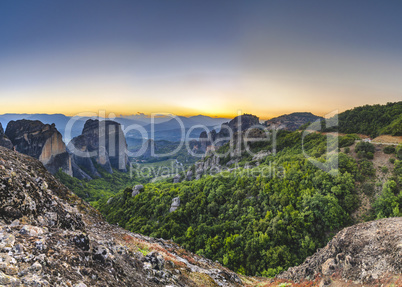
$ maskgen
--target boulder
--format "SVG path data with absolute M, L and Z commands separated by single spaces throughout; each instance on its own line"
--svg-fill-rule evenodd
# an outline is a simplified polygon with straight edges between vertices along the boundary
M 187 181 L 191 181 L 192 179 L 193 174 L 192 170 L 188 170 L 186 174 L 186 179 Z
M 173 212 L 177 210 L 177 209 L 180 205 L 180 199 L 179 197 L 175 197 L 174 199 L 173 197 L 172 203 L 170 208 L 170 212 Z
M 402 268 L 401 262 L 402 254 L 402 245 L 401 241 L 402 229 L 402 217 L 395 217 L 360 224 L 345 228 L 339 232 L 333 238 L 324 248 L 320 249 L 314 254 L 306 259 L 302 264 L 290 268 L 276 277 L 279 279 L 286 279 L 296 281 L 300 281 L 306 278 L 314 278 L 319 274 L 326 276 L 333 276 L 335 274 L 345 280 L 352 281 L 356 284 L 369 284 L 377 282 L 389 274 L 402 274 Z
M 144 186 L 142 185 L 135 185 L 133 189 L 132 196 L 133 197 L 134 197 L 140 193 L 140 192 L 144 190 Z
M 152 252 L 145 256 L 144 261 L 145 262 L 147 262 L 151 264 L 152 269 L 159 270 L 163 270 L 163 269 L 165 265 L 165 261 L 161 255 L 157 252 Z

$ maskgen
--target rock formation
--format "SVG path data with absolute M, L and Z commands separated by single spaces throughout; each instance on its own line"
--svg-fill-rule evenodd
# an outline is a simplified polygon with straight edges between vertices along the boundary
M 170 212 L 173 212 L 177 210 L 177 209 L 180 205 L 180 199 L 179 197 L 175 197 L 174 199 L 173 197 L 172 203 L 170 209 L 169 213 Z
M 144 186 L 142 185 L 135 185 L 132 192 L 132 197 L 133 197 L 137 196 L 140 192 L 144 190 Z
M 218 133 L 214 130 L 207 134 L 204 130 L 200 135 L 199 140 L 200 150 L 206 151 L 210 145 L 217 146 L 222 146 L 233 138 L 237 133 L 241 133 L 254 126 L 259 126 L 259 117 L 249 114 L 245 114 L 236 117 L 229 122 L 222 124 L 220 131 Z
M 176 177 L 173 178 L 173 183 L 179 183 L 181 178 L 182 177 L 178 174 L 174 176 Z
M 276 277 L 280 279 L 287 279 L 298 281 L 308 279 L 312 280 L 318 275 L 322 276 L 322 286 L 330 285 L 331 280 L 345 280 L 352 281 L 358 284 L 375 284 L 380 287 L 384 278 L 402 274 L 402 217 L 397 218 L 389 218 L 360 224 L 346 228 L 341 231 L 323 248 L 319 250 L 313 255 L 305 260 L 303 264 L 290 268 L 285 272 Z
M 303 125 L 308 123 L 312 123 L 318 120 L 322 120 L 325 118 L 320 117 L 308 112 L 297 112 L 290 114 L 284 115 L 268 120 L 264 123 L 269 129 L 282 129 L 291 131 L 295 131 L 296 130 Z
M 0 124 L 0 146 L 1 146 L 11 149 L 13 148 L 13 144 L 12 143 L 5 134 L 1 123 Z
M 100 174 L 93 161 L 109 173 L 113 173 L 112 167 L 122 171 L 127 171 L 128 158 L 127 155 L 127 143 L 123 132 L 119 123 L 112 121 L 102 121 L 89 119 L 85 124 L 81 135 L 74 138 L 68 145 L 68 147 L 73 156 L 75 163 L 85 171 L 90 177 L 100 177 Z
M 71 176 L 73 175 L 72 168 L 71 158 L 67 152 L 65 143 L 63 142 L 62 137 L 54 125 L 44 124 L 40 121 L 22 120 L 8 122 L 6 134 L 18 152 L 28 155 L 40 160 L 49 171 L 54 174 L 61 168 L 63 172 L 64 172 Z
M 44 286 L 61 287 L 70 286 L 74 287 L 97 286 L 121 287 L 144 286 L 244 286 L 239 276 L 235 273 L 217 263 L 186 251 L 170 241 L 151 238 L 129 232 L 117 226 L 113 226 L 105 222 L 96 210 L 76 196 L 44 169 L 40 162 L 31 157 L 0 147 L 0 286 Z
M 219 164 L 220 160 L 219 156 L 215 155 L 212 155 L 212 156 L 205 158 L 202 160 L 195 163 L 195 174 L 196 172 L 195 179 L 197 180 L 201 178 L 204 174 L 211 174 L 215 172 L 215 173 L 221 170 L 223 170 L 221 165 Z M 188 179 L 186 180 L 191 180 L 191 177 Z

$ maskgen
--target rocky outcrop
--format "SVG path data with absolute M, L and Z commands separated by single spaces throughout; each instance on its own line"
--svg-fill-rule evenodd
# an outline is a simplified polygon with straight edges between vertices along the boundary
M 180 205 L 180 198 L 178 197 L 174 197 L 176 198 L 173 198 L 171 206 L 169 212 L 173 212 L 177 210 L 177 209 Z
M 152 238 L 132 233 L 104 221 L 96 210 L 73 194 L 46 171 L 40 162 L 31 157 L 0 147 L 0 286 L 48 286 L 59 287 L 108 286 L 112 287 L 157 286 L 245 286 L 238 275 L 217 263 L 186 251 L 179 246 L 170 241 Z
M 12 143 L 5 134 L 1 123 L 0 124 L 0 146 L 1 146 L 11 149 L 13 148 L 13 144 Z
M 259 126 L 259 119 L 257 116 L 249 114 L 244 114 L 234 118 L 230 122 L 222 124 L 221 128 L 219 132 L 213 130 L 208 134 L 205 130 L 200 134 L 199 141 L 200 150 L 206 151 L 208 148 L 208 146 L 221 146 L 230 141 L 237 133 L 241 133 L 247 130 L 252 127 Z
M 123 132 L 119 123 L 112 121 L 102 121 L 89 119 L 85 124 L 81 135 L 75 138 L 69 143 L 68 147 L 73 156 L 75 163 L 91 177 L 99 177 L 101 176 L 94 163 L 94 162 L 109 173 L 113 173 L 112 167 L 122 171 L 127 171 L 128 158 L 127 155 L 127 143 Z
M 213 172 L 217 172 L 223 170 L 221 165 L 219 164 L 220 160 L 219 156 L 217 155 L 212 155 L 208 157 L 203 159 L 202 161 L 198 161 L 194 166 L 195 166 L 195 179 L 197 180 L 201 178 L 204 174 L 212 174 Z M 187 180 L 191 180 L 191 178 Z
M 173 179 L 173 183 L 179 183 L 181 178 L 182 177 L 178 174 L 176 175 L 175 175 Z
M 228 123 L 222 125 L 221 129 L 217 135 L 220 136 L 227 134 L 227 130 L 229 129 L 235 133 L 244 131 L 254 126 L 258 126 L 259 124 L 259 119 L 257 116 L 249 114 L 244 114 L 236 117 Z
M 269 129 L 282 129 L 291 131 L 295 131 L 303 125 L 307 124 L 308 123 L 312 123 L 318 120 L 322 120 L 325 118 L 320 117 L 308 112 L 295 112 L 297 113 L 293 113 L 285 115 L 284 115 L 268 120 L 264 123 Z
M 400 275 L 402 271 L 402 217 L 397 218 L 389 218 L 360 224 L 346 228 L 341 231 L 323 248 L 319 250 L 313 255 L 307 258 L 304 263 L 298 266 L 290 268 L 285 272 L 277 276 L 280 279 L 287 279 L 298 281 L 308 279 L 312 280 L 318 276 L 322 276 L 322 286 L 336 278 L 351 281 L 360 284 L 380 284 L 385 277 L 395 275 Z
M 132 197 L 134 197 L 138 195 L 139 193 L 140 195 L 140 192 L 144 190 L 144 186 L 142 185 L 135 185 L 132 192 Z
M 7 136 L 11 141 L 18 152 L 28 155 L 40 160 L 50 172 L 54 174 L 61 168 L 63 172 L 67 173 L 68 175 L 73 176 L 71 158 L 67 152 L 65 144 L 62 139 L 62 135 L 58 131 L 54 125 L 44 124 L 39 121 L 19 120 L 9 122 L 7 126 L 6 133 Z

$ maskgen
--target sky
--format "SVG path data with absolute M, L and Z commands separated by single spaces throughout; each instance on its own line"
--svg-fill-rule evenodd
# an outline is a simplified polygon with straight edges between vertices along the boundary
M 232 117 L 242 112 L 255 114 L 264 119 L 297 111 L 307 111 L 322 115 L 362 105 L 400 101 L 402 97 L 402 2 L 398 1 L 257 1 L 211 1 L 165 0 L 129 1 L 79 0 L 41 1 L 0 1 L 0 113 L 63 113 L 67 115 L 102 110 L 120 115 L 144 114 L 167 112 L 187 116 L 201 114 L 212 116 Z

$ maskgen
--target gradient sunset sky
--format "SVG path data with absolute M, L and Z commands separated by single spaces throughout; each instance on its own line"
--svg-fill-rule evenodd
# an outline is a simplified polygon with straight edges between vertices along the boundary
M 69 115 L 86 111 L 104 110 L 125 115 L 156 112 L 169 112 L 181 115 L 235 116 L 239 110 L 266 118 L 296 111 L 309 111 L 322 116 L 336 109 L 341 111 L 359 105 L 400 101 L 402 96 L 402 1 L 187 1 L 166 0 L 160 1 L 81 1 L 30 1 L 0 1 L 0 113 L 63 113 Z

